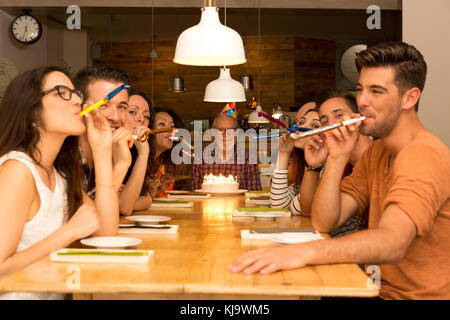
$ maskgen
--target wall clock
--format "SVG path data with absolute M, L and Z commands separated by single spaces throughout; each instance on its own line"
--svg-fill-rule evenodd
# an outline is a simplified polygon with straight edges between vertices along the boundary
M 32 44 L 38 41 L 42 34 L 42 26 L 38 19 L 31 15 L 30 14 L 30 10 L 24 10 L 24 14 L 17 17 L 13 20 L 11 27 L 11 32 L 14 39 L 23 44 Z

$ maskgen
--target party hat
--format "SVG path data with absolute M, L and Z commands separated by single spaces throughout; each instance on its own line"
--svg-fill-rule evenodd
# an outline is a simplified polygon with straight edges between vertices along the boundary
M 237 112 L 236 106 L 234 102 L 229 102 L 231 103 L 226 104 L 224 108 L 222 109 L 221 113 L 227 115 L 231 117 L 236 118 Z

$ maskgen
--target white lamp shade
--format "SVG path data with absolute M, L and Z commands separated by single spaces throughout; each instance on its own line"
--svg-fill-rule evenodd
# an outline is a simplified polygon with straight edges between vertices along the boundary
M 241 102 L 246 101 L 245 92 L 243 85 L 238 81 L 232 79 L 230 75 L 230 68 L 220 68 L 220 77 L 213 81 L 208 84 L 205 91 L 204 101 L 211 102 Z
M 226 66 L 242 64 L 246 62 L 246 60 L 242 38 L 236 31 L 221 24 L 216 7 L 204 7 L 202 13 L 200 23 L 182 32 L 178 38 L 175 52 L 175 56 L 173 60 L 176 64 L 199 66 Z
M 263 117 L 259 117 L 258 114 L 259 112 L 263 112 L 263 111 L 260 105 L 257 105 L 256 109 L 252 112 L 249 114 L 248 123 L 269 123 L 271 122 L 267 119 Z
M 156 58 L 158 57 L 158 53 L 155 48 L 156 47 L 153 47 L 149 55 L 150 58 Z
M 274 111 L 274 113 L 272 115 L 273 118 L 278 119 L 283 115 L 283 112 L 281 107 L 279 105 Z

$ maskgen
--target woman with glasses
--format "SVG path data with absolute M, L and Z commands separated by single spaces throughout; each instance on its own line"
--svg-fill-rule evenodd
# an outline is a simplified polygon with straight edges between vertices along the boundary
M 79 239 L 95 233 L 99 235 L 111 235 L 102 218 L 105 212 L 118 215 L 117 194 L 113 187 L 111 155 L 112 135 L 108 122 L 94 110 L 84 120 L 80 114 L 83 98 L 81 93 L 75 90 L 71 80 L 63 70 L 55 67 L 42 67 L 23 73 L 11 81 L 0 105 L 0 185 L 0 278 L 11 274 L 66 246 Z M 96 168 L 96 176 L 97 198 L 95 204 L 82 190 L 82 182 L 78 149 L 78 136 L 87 131 L 90 143 L 95 151 L 94 157 L 96 162 L 102 162 Z M 15 293 L 0 294 L 0 299 L 60 299 L 65 296 L 53 293 Z

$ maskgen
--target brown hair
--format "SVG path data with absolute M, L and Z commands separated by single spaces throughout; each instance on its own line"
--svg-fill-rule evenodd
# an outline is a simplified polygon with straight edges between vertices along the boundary
M 119 83 L 130 84 L 130 78 L 127 73 L 123 71 L 114 69 L 107 66 L 90 66 L 82 69 L 78 72 L 73 80 L 74 84 L 83 94 L 86 99 L 89 96 L 87 90 L 89 83 L 96 80 L 102 80 L 109 81 L 115 83 Z
M 343 98 L 345 101 L 347 105 L 354 113 L 358 113 L 358 108 L 355 96 L 350 92 L 349 91 L 334 89 L 325 89 L 319 94 L 317 99 L 316 100 L 316 106 L 317 112 L 318 112 L 322 104 L 326 101 L 333 98 Z
M 132 164 L 131 164 L 123 181 L 123 184 L 126 184 L 133 170 L 136 160 L 138 156 L 138 152 L 135 146 L 133 146 L 130 150 L 132 157 Z M 130 88 L 129 93 L 129 97 L 136 95 L 141 97 L 149 104 L 150 119 L 152 119 L 152 114 L 151 116 L 152 108 L 152 102 L 144 92 L 135 90 Z M 144 195 L 149 192 L 149 179 L 151 179 L 152 178 L 149 170 L 146 170 L 145 176 L 143 184 L 140 195 Z M 148 141 L 147 139 L 146 143 L 150 143 L 149 139 Z M 149 123 L 149 128 L 150 126 L 150 121 Z
M 400 95 L 402 95 L 408 90 L 415 87 L 419 88 L 421 92 L 423 91 L 425 84 L 427 69 L 427 65 L 422 54 L 413 46 L 403 42 L 389 42 L 391 43 L 386 43 L 375 45 L 361 52 L 357 53 L 355 61 L 358 71 L 365 67 L 369 67 L 392 66 L 396 69 L 395 82 L 398 87 Z M 419 100 L 415 106 L 415 111 L 418 111 Z
M 130 89 L 129 92 L 129 97 L 136 95 L 142 97 L 147 103 L 149 107 L 150 111 L 152 107 L 152 103 L 150 99 L 144 92 L 133 89 Z
M 0 135 L 0 157 L 12 151 L 20 151 L 25 153 L 38 165 L 49 173 L 49 168 L 44 167 L 40 161 L 42 156 L 37 147 L 40 137 L 40 135 L 37 127 L 42 123 L 41 115 L 42 109 L 42 99 L 43 81 L 46 76 L 53 72 L 59 72 L 63 73 L 70 78 L 67 72 L 59 67 L 49 67 L 37 68 L 23 73 L 14 78 L 8 86 L 6 90 L 2 101 L 0 105 L 0 128 L 2 128 Z M 66 212 L 70 218 L 76 211 L 82 203 L 82 180 L 78 147 L 78 137 L 74 136 L 69 136 L 65 140 L 54 162 L 54 166 L 59 174 L 67 181 L 67 205 Z
M 290 163 L 288 167 L 288 185 L 295 184 L 301 184 L 304 174 L 306 163 L 304 154 L 304 150 L 299 148 L 294 148 L 290 159 Z M 314 108 L 307 111 L 304 116 L 310 112 L 318 112 L 317 108 Z
M 180 142 L 174 143 L 172 148 L 161 153 L 159 157 L 155 159 L 152 157 L 156 154 L 155 149 L 155 135 L 149 135 L 150 151 L 151 156 L 149 158 L 147 171 L 151 175 L 155 175 L 161 165 L 164 165 L 166 173 L 170 173 L 175 176 L 180 168 L 173 163 L 171 159 L 171 153 L 174 146 Z M 161 107 L 152 107 L 150 113 L 150 129 L 155 129 L 155 122 L 156 114 L 162 112 L 169 114 L 173 118 L 175 128 L 185 128 L 184 123 L 179 115 L 173 110 L 169 108 Z
M 288 183 L 289 185 L 296 184 L 300 184 L 303 178 L 306 162 L 304 156 L 304 152 L 303 150 L 295 147 L 292 153 L 290 163 L 288 167 Z

